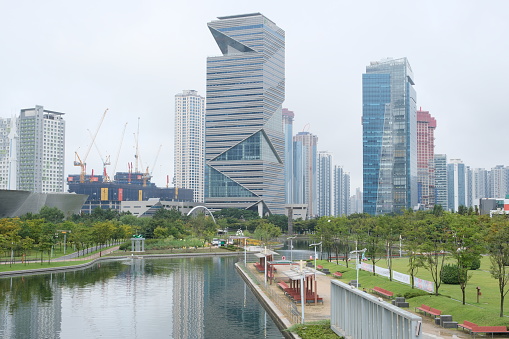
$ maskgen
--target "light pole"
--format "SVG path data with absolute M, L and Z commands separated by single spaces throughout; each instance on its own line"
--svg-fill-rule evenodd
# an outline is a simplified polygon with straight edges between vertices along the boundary
M 288 237 L 287 240 L 290 240 L 290 248 L 291 260 L 293 263 L 293 239 L 297 237 L 294 236 L 292 237 Z
M 355 253 L 356 255 L 356 286 L 358 289 L 359 285 L 359 253 L 364 253 L 367 249 L 365 248 L 361 250 L 357 250 L 357 241 L 356 243 L 356 250 L 350 252 L 351 254 Z
M 316 271 L 316 264 L 317 250 L 316 252 L 317 246 L 321 246 L 322 242 L 319 243 L 311 244 L 310 243 L 309 247 L 314 246 L 314 253 L 315 251 L 314 260 L 314 267 Z

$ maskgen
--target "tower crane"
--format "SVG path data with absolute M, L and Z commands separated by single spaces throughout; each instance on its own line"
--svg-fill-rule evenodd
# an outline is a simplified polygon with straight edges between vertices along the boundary
M 146 172 L 143 175 L 143 186 L 146 186 L 147 181 L 152 178 L 152 174 L 154 170 L 160 151 L 162 147 L 162 145 L 160 145 L 156 154 L 156 156 L 152 167 L 149 173 L 149 167 L 146 168 Z
M 110 178 L 108 174 L 107 175 L 107 170 L 106 166 L 111 165 L 110 156 L 111 155 L 106 155 L 106 158 L 103 158 L 102 154 L 96 142 L 94 141 L 92 141 L 101 159 L 101 161 L 103 164 L 103 175 L 104 179 L 102 179 L 106 182 L 110 182 Z M 90 130 L 88 130 L 89 133 L 91 138 L 93 138 L 92 134 Z
M 92 141 L 89 146 L 87 150 L 83 159 L 83 161 L 80 157 L 76 151 L 75 154 L 74 166 L 78 166 L 81 168 L 80 175 L 80 181 L 82 184 L 85 180 L 86 172 L 86 161 L 87 159 L 93 144 L 94 144 L 95 140 L 96 137 L 103 122 L 105 117 L 108 110 L 108 107 L 104 112 L 101 118 L 98 126 L 92 138 Z
M 118 150 L 116 156 L 115 162 L 113 170 L 113 173 L 116 174 L 116 170 L 118 163 L 120 153 L 123 142 L 123 139 L 125 134 L 126 128 L 128 123 L 126 122 L 124 125 L 123 131 L 121 135 L 120 144 L 119 142 Z

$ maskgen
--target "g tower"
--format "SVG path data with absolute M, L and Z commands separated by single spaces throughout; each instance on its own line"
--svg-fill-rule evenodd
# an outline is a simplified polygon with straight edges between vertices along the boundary
M 224 208 L 239 208 L 256 210 L 260 215 L 284 213 L 285 194 L 284 177 L 284 137 L 282 117 L 282 105 L 285 93 L 285 32 L 269 19 L 259 13 L 220 17 L 207 25 L 223 55 L 207 58 L 207 76 L 205 144 L 205 201 L 208 207 L 216 210 Z

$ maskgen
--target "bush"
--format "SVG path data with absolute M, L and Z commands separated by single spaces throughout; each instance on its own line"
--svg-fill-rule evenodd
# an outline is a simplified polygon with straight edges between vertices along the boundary
M 130 242 L 126 242 L 122 243 L 119 247 L 119 250 L 124 250 L 122 251 L 130 250 L 131 244 Z
M 480 268 L 481 264 L 481 259 L 479 258 L 475 259 L 474 259 L 471 264 L 469 268 L 469 270 L 476 270 Z
M 442 283 L 449 284 L 459 284 L 459 271 L 457 265 L 451 264 L 447 264 L 443 266 L 440 276 Z
M 417 289 L 416 289 L 409 291 L 405 292 L 403 296 L 406 298 L 404 299 L 408 299 L 421 296 L 428 295 L 429 295 L 429 293 L 425 291 Z

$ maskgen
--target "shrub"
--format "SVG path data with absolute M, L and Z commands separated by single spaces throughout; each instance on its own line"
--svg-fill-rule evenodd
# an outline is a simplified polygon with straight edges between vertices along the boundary
M 459 271 L 457 265 L 451 264 L 447 264 L 443 266 L 443 267 L 440 275 L 442 283 L 449 284 L 459 284 Z
M 476 270 L 480 268 L 481 264 L 481 259 L 479 258 L 477 258 L 473 260 L 469 268 L 471 270 Z
M 130 250 L 131 243 L 129 242 L 125 242 L 123 243 L 119 246 L 119 250 L 124 250 L 122 251 Z
M 425 291 L 417 289 L 415 289 L 405 292 L 403 296 L 406 298 L 404 299 L 408 299 L 421 296 L 428 295 L 429 295 L 429 293 Z

